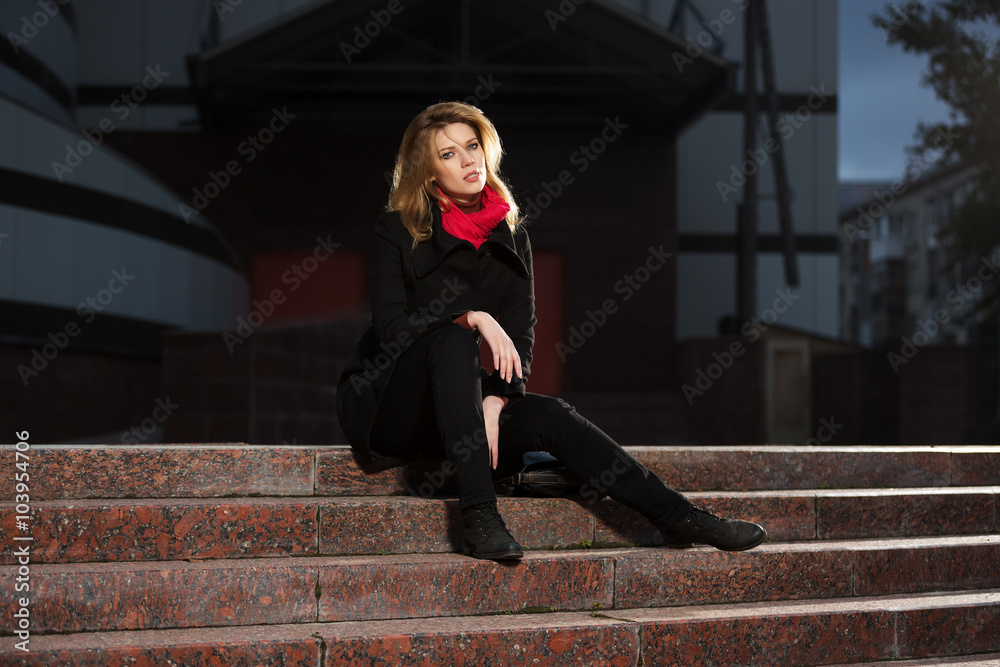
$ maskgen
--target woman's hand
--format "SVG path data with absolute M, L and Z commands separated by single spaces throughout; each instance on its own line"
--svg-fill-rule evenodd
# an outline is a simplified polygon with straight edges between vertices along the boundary
M 490 464 L 493 469 L 497 469 L 498 461 L 499 429 L 499 417 L 502 410 L 506 404 L 506 399 L 499 396 L 486 396 L 483 400 L 483 411 L 490 456 Z
M 473 328 L 477 328 L 480 334 L 489 347 L 493 355 L 493 368 L 498 370 L 506 382 L 510 382 L 514 376 L 522 378 L 521 360 L 512 340 L 492 316 L 485 312 L 479 311 L 467 312 L 467 321 Z

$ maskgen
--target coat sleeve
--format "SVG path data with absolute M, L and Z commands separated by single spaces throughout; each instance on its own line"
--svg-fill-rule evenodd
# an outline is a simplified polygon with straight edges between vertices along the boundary
M 501 307 L 498 319 L 498 323 L 512 340 L 521 360 L 522 372 L 521 380 L 515 377 L 508 383 L 500 375 L 498 370 L 488 375 L 483 371 L 483 395 L 497 395 L 516 400 L 524 396 L 526 390 L 525 385 L 529 375 L 534 341 L 534 327 L 536 322 L 533 283 L 533 271 L 531 247 L 526 230 L 519 226 L 514 237 L 516 241 L 521 244 L 520 254 L 527 272 L 523 275 L 519 273 Z
M 443 313 L 439 316 L 409 312 L 405 280 L 403 273 L 404 254 L 409 252 L 410 235 L 396 217 L 383 214 L 377 222 L 369 261 L 370 266 L 372 321 L 378 344 L 385 351 L 396 356 L 428 333 L 447 325 L 466 311 Z

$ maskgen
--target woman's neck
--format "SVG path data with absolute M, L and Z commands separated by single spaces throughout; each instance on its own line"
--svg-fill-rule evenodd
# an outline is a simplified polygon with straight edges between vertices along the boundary
M 482 194 L 480 191 L 472 199 L 464 201 L 451 197 L 450 198 L 454 205 L 465 214 L 470 214 L 481 210 Z

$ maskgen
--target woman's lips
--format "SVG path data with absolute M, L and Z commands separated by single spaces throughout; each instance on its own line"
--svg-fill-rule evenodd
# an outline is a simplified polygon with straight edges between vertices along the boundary
M 474 182 L 479 180 L 480 173 L 478 171 L 474 171 L 462 179 L 468 182 Z

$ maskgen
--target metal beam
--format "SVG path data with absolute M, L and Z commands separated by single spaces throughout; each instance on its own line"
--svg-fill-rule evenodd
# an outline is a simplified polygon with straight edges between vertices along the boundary
M 791 209 L 791 192 L 787 173 L 784 149 L 781 133 L 777 131 L 779 110 L 773 52 L 769 26 L 766 0 L 753 0 L 758 4 L 756 20 L 767 105 L 768 125 L 770 139 L 777 143 L 777 148 L 771 155 L 772 167 L 775 180 L 779 219 L 779 226 L 783 242 L 783 254 L 786 282 L 789 287 L 799 286 L 799 276 L 796 255 L 795 239 Z
M 672 84 L 684 81 L 677 77 L 676 66 L 651 65 L 647 66 L 592 65 L 542 65 L 494 64 L 488 62 L 448 63 L 416 63 L 400 61 L 398 62 L 366 63 L 299 62 L 263 62 L 242 64 L 233 71 L 268 71 L 281 72 L 296 71 L 326 73 L 331 72 L 385 72 L 450 73 L 457 71 L 475 74 L 554 74 L 559 75 L 570 74 L 591 75 L 595 74 L 621 76 L 650 74 L 659 75 L 670 75 Z M 696 87 L 693 83 L 687 82 L 688 87 Z
M 247 96 L 251 98 L 259 97 L 260 91 L 278 91 L 312 93 L 367 92 L 435 92 L 448 89 L 463 90 L 470 85 L 475 86 L 476 81 L 454 82 L 427 82 L 407 83 L 390 81 L 370 83 L 350 82 L 341 84 L 325 83 L 302 83 L 276 81 L 269 83 L 257 83 Z M 507 95 L 521 93 L 541 94 L 549 96 L 562 95 L 618 96 L 646 100 L 647 104 L 652 93 L 640 94 L 632 87 L 625 84 L 615 85 L 553 85 L 545 83 L 529 84 L 504 84 L 503 92 Z M 228 86 L 223 83 L 214 85 L 213 89 L 218 92 L 244 91 L 245 87 L 238 84 Z
M 757 263 L 758 193 L 757 170 L 745 175 L 743 206 L 738 218 L 739 234 L 739 244 L 737 298 L 738 319 L 742 322 L 750 321 L 757 309 L 756 301 L 757 285 L 756 277 Z M 745 114 L 744 119 L 744 155 L 752 155 L 757 147 L 757 121 L 759 112 L 757 86 L 757 32 L 756 25 L 758 5 L 754 0 L 750 0 L 744 15 L 744 38 L 745 42 L 744 73 Z

